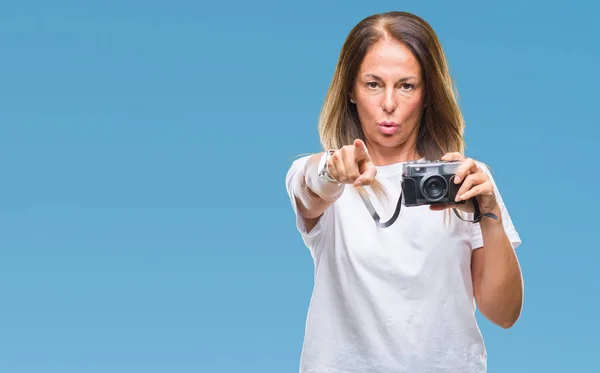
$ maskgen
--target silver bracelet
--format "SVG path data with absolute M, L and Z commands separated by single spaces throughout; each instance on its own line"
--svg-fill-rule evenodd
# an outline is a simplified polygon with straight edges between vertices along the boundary
M 318 176 L 330 182 L 339 184 L 339 181 L 332 177 L 332 176 L 328 170 L 328 162 L 335 150 L 331 149 L 329 150 L 323 154 L 319 163 L 318 172 Z

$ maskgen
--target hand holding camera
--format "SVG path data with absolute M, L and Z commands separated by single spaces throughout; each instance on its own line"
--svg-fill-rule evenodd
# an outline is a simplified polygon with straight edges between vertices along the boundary
M 393 215 L 387 222 L 380 222 L 380 218 L 367 196 L 360 194 L 362 199 L 377 225 L 384 228 L 392 225 L 398 217 L 401 204 L 408 207 L 413 206 L 429 205 L 431 210 L 441 210 L 452 208 L 457 216 L 463 221 L 479 222 L 482 217 L 487 217 L 497 220 L 500 213 L 491 180 L 477 165 L 473 159 L 466 159 L 459 153 L 448 153 L 438 161 L 413 161 L 403 164 L 402 185 L 402 192 Z M 457 210 L 474 213 L 474 220 L 466 220 L 458 214 Z
M 448 193 L 444 196 L 443 200 L 436 201 L 432 201 L 430 208 L 433 210 L 441 210 L 449 208 L 455 208 L 467 212 L 473 212 L 473 206 L 463 202 L 475 197 L 479 205 L 479 209 L 483 212 L 492 212 L 499 217 L 498 205 L 496 199 L 493 185 L 488 176 L 485 172 L 479 168 L 474 160 L 470 158 L 465 158 L 461 153 L 446 153 L 437 164 L 440 165 L 438 168 L 448 165 L 446 170 L 442 170 L 435 180 L 441 181 L 440 176 L 447 182 Z M 429 184 L 423 183 L 424 189 L 428 192 L 427 185 L 435 184 L 429 188 L 434 192 L 436 191 L 435 182 L 430 182 Z

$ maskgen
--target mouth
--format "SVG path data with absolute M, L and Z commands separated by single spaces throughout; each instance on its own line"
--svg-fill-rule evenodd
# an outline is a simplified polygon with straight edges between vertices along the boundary
M 377 124 L 381 132 L 385 135 L 390 135 L 394 134 L 397 130 L 399 126 L 400 125 L 394 122 L 381 122 Z

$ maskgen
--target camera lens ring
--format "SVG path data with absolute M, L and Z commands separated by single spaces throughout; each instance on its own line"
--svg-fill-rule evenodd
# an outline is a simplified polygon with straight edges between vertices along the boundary
M 447 196 L 448 188 L 448 184 L 446 179 L 442 176 L 438 174 L 426 174 L 421 180 L 419 187 L 422 196 L 426 199 L 432 202 L 435 202 L 440 200 Z

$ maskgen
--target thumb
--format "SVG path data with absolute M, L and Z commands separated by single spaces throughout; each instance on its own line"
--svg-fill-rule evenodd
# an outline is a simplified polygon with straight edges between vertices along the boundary
M 370 158 L 368 154 L 368 151 L 364 142 L 360 139 L 356 139 L 354 142 L 354 150 L 355 160 L 357 161 L 370 160 Z
M 357 186 L 363 186 L 372 184 L 375 179 L 377 173 L 377 169 L 373 163 L 369 162 L 367 162 L 364 167 L 364 169 L 360 176 L 356 179 L 354 185 Z

